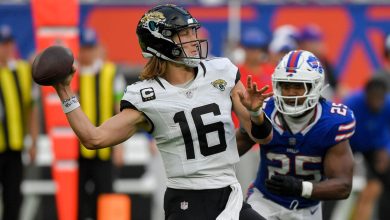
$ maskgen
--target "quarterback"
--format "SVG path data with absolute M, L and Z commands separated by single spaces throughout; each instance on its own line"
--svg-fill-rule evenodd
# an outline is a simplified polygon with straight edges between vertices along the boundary
M 318 59 L 311 52 L 299 50 L 301 51 L 292 51 L 285 55 L 276 68 L 272 76 L 272 82 L 274 97 L 264 102 L 263 110 L 272 121 L 274 134 L 271 142 L 260 146 L 260 163 L 257 176 L 252 186 L 249 188 L 247 202 L 266 219 L 289 219 L 318 220 L 322 219 L 322 214 L 320 200 L 329 200 L 344 199 L 348 197 L 351 191 L 353 170 L 353 158 L 348 139 L 354 134 L 355 122 L 353 112 L 344 105 L 328 102 L 319 95 L 324 88 L 324 71 Z M 236 133 L 240 154 L 244 153 L 254 144 L 249 138 L 245 138 L 245 131 L 241 130 Z
M 138 130 L 145 130 L 151 133 L 155 139 L 163 160 L 167 176 L 167 188 L 164 199 L 165 219 L 170 220 L 196 220 L 201 219 L 238 220 L 264 219 L 243 201 L 241 190 L 234 171 L 234 166 L 239 159 L 234 128 L 231 116 L 232 108 L 253 140 L 260 143 L 268 143 L 272 138 L 272 125 L 261 109 L 264 100 L 273 94 L 265 93 L 267 87 L 260 89 L 249 80 L 247 89 L 240 83 L 238 68 L 225 58 L 206 60 L 207 48 L 207 41 L 198 39 L 197 32 L 200 24 L 187 10 L 174 5 L 160 5 L 151 9 L 143 15 L 138 24 L 136 31 L 143 56 L 150 59 L 140 75 L 141 81 L 127 87 L 121 102 L 121 112 L 98 127 L 93 126 L 80 108 L 76 97 L 72 96 L 69 86 L 70 77 L 64 82 L 59 83 L 54 86 L 63 103 L 64 111 L 73 129 L 83 144 L 90 149 L 97 149 L 108 146 L 113 146 L 126 140 Z

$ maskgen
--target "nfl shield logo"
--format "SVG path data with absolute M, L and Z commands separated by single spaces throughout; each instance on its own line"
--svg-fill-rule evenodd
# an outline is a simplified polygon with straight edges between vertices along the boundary
M 182 202 L 181 203 L 180 208 L 183 210 L 187 210 L 188 208 L 188 202 L 184 201 Z
M 293 137 L 289 138 L 288 142 L 289 140 L 289 145 L 292 146 L 296 145 L 296 139 Z
M 190 90 L 185 92 L 187 98 L 192 98 L 193 96 L 193 92 Z

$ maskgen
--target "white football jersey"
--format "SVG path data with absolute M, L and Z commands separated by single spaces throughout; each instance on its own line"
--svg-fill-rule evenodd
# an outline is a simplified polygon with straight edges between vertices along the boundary
M 162 78 L 138 82 L 127 87 L 122 101 L 129 104 L 146 115 L 153 125 L 152 134 L 156 141 L 164 163 L 167 176 L 167 187 L 181 189 L 205 189 L 222 188 L 237 182 L 233 165 L 239 161 L 235 135 L 235 131 L 231 116 L 232 108 L 231 91 L 239 79 L 238 68 L 226 58 L 215 58 L 211 60 L 205 60 L 199 65 L 197 74 L 193 82 L 186 88 L 174 86 Z

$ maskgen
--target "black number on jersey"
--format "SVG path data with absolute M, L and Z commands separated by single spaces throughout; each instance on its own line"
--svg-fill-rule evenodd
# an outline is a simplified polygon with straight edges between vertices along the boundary
M 198 135 L 198 139 L 200 147 L 200 151 L 203 156 L 207 156 L 219 153 L 225 151 L 227 146 L 226 143 L 224 126 L 222 122 L 217 122 L 210 124 L 205 125 L 202 120 L 201 116 L 205 114 L 212 113 L 215 115 L 220 115 L 221 113 L 219 107 L 216 103 L 212 103 L 207 105 L 195 108 L 191 112 L 191 113 Z M 184 111 L 176 113 L 173 118 L 175 123 L 179 123 L 180 128 L 182 133 L 186 149 L 187 159 L 195 159 L 194 147 L 192 137 L 186 117 Z M 207 133 L 215 132 L 217 130 L 220 144 L 208 147 L 207 137 Z

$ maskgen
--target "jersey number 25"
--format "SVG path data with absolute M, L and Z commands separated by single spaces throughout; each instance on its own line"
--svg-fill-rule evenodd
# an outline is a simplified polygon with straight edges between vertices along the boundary
M 314 164 L 318 164 L 322 161 L 321 157 L 313 157 L 300 155 L 296 155 L 294 158 L 290 158 L 284 154 L 272 153 L 270 152 L 266 154 L 268 160 L 280 162 L 281 166 L 280 167 L 268 166 L 268 178 L 276 174 L 287 175 L 305 176 L 312 176 L 314 179 L 304 179 L 306 180 L 310 180 L 321 181 L 321 174 L 320 170 L 312 169 L 305 169 L 303 165 L 309 163 Z M 295 163 L 293 163 L 289 160 L 296 158 L 295 159 Z M 294 168 L 294 164 L 295 164 L 295 170 Z

